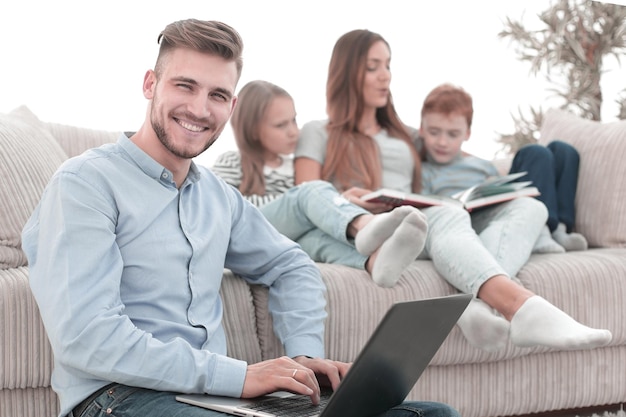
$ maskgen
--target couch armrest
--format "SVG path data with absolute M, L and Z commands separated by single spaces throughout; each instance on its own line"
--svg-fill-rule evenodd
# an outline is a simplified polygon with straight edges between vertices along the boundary
M 30 289 L 28 281 L 28 268 L 24 267 L 0 270 L 0 358 L 4 358 L 0 372 L 0 389 L 30 388 L 49 387 L 53 363 L 53 355 L 36 303 Z

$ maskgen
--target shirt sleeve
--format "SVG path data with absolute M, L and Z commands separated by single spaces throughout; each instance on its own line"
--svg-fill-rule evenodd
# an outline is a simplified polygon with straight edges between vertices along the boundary
M 181 336 L 161 341 L 132 321 L 125 311 L 126 307 L 120 294 L 124 269 L 141 268 L 140 264 L 128 264 L 122 256 L 116 237 L 116 227 L 120 208 L 103 183 L 93 184 L 81 178 L 74 172 L 64 172 L 54 176 L 46 189 L 39 205 L 25 226 L 23 233 L 24 248 L 29 260 L 30 284 L 42 314 L 47 333 L 55 354 L 55 381 L 68 391 L 73 389 L 69 382 L 78 378 L 86 384 L 95 381 L 111 381 L 134 386 L 179 392 L 203 392 L 231 396 L 240 396 L 247 368 L 245 362 L 193 346 Z
M 325 288 L 318 268 L 308 255 L 295 243 L 278 232 L 265 218 L 257 208 L 242 201 L 235 213 L 226 267 L 251 283 L 269 286 L 269 298 L 268 307 L 272 316 L 274 331 L 283 344 L 287 355 L 291 357 L 302 355 L 314 357 L 324 357 L 324 322 L 326 318 Z M 244 236 L 255 236 L 254 241 Z
M 304 124 L 301 129 L 299 139 L 294 156 L 297 158 L 302 157 L 309 158 L 318 162 L 323 165 L 325 160 L 326 150 L 328 138 L 328 134 L 326 128 L 327 121 L 311 121 Z

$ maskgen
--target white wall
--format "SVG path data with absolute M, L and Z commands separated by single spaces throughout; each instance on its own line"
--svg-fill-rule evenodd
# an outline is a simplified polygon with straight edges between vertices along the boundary
M 500 146 L 494 142 L 498 132 L 512 134 L 513 126 L 510 115 L 531 105 L 546 105 L 546 84 L 543 79 L 530 76 L 528 64 L 518 61 L 509 42 L 498 38 L 505 18 L 521 19 L 531 27 L 537 14 L 549 6 L 549 0 L 416 1 L 324 0 L 309 2 L 273 0 L 260 1 L 204 0 L 110 0 L 106 2 L 24 0 L 11 3 L 11 8 L 0 12 L 0 36 L 3 46 L 3 57 L 0 67 L 0 112 L 7 112 L 24 103 L 42 120 L 110 130 L 136 130 L 143 120 L 146 104 L 141 91 L 143 75 L 156 58 L 158 33 L 169 22 L 190 17 L 222 20 L 239 30 L 245 42 L 245 64 L 240 86 L 252 79 L 266 79 L 287 88 L 296 101 L 299 122 L 325 117 L 325 79 L 331 50 L 337 38 L 351 29 L 366 28 L 380 33 L 390 42 L 392 49 L 393 93 L 397 108 L 406 123 L 418 125 L 421 102 L 430 89 L 441 82 L 453 82 L 466 88 L 474 97 L 475 115 L 472 138 L 465 149 L 489 159 Z M 624 86 L 625 72 L 614 63 L 612 71 L 605 76 L 606 121 L 617 112 L 610 100 Z M 235 147 L 229 126 L 215 145 L 198 159 L 201 163 L 210 164 L 219 153 Z

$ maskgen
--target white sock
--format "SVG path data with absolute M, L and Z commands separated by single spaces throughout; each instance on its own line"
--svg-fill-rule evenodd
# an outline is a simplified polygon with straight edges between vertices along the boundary
M 358 252 L 365 256 L 369 256 L 375 251 L 391 236 L 402 221 L 408 214 L 416 211 L 420 213 L 417 209 L 411 206 L 400 206 L 387 213 L 375 215 L 373 219 L 356 234 L 355 239 L 355 246 Z
M 549 229 L 546 224 L 542 229 L 540 234 L 533 248 L 532 253 L 565 253 L 565 249 L 554 240 L 551 235 Z
M 613 339 L 610 330 L 590 328 L 578 322 L 561 310 L 541 297 L 535 295 L 526 300 L 512 318 L 510 334 L 511 340 L 514 344 L 520 347 L 528 347 L 539 345 L 566 350 L 583 349 L 589 349 L 607 345 Z
M 505 347 L 509 336 L 510 323 L 503 317 L 494 311 L 491 307 L 481 300 L 475 298 L 469 304 L 457 323 L 464 336 L 471 345 L 477 348 L 492 352 L 499 350 Z
M 426 217 L 418 210 L 407 215 L 389 238 L 382 244 L 377 252 L 371 274 L 374 282 L 381 287 L 390 287 L 394 286 L 407 266 L 414 261 L 421 252 L 425 244 L 427 229 Z
M 559 224 L 554 232 L 552 232 L 552 238 L 559 244 L 567 251 L 583 251 L 588 249 L 588 243 L 586 239 L 582 234 L 576 233 L 567 233 L 567 229 L 565 224 L 559 222 Z

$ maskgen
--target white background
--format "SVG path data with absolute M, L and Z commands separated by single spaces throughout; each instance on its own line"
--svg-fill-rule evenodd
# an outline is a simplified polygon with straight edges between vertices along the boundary
M 472 136 L 465 150 L 490 159 L 501 147 L 495 141 L 498 133 L 513 133 L 511 114 L 517 115 L 520 108 L 526 113 L 530 105 L 547 107 L 558 102 L 551 100 L 543 75 L 531 76 L 529 64 L 518 60 L 510 41 L 498 38 L 507 17 L 522 21 L 526 27 L 538 28 L 537 15 L 549 7 L 549 0 L 440 0 L 426 1 L 404 0 L 319 0 L 315 1 L 193 0 L 111 0 L 104 2 L 65 0 L 22 0 L 1 6 L 0 27 L 3 55 L 0 64 L 0 114 L 25 104 L 43 121 L 107 130 L 136 130 L 143 121 L 146 105 L 141 91 L 144 72 L 153 66 L 157 51 L 157 35 L 169 22 L 187 18 L 221 20 L 235 27 L 244 38 L 244 68 L 239 88 L 251 79 L 265 79 L 285 87 L 295 99 L 299 123 L 325 117 L 325 83 L 331 50 L 338 37 L 352 29 L 367 29 L 380 33 L 390 43 L 392 51 L 392 90 L 397 109 L 406 123 L 418 127 L 421 103 L 428 91 L 444 81 L 460 85 L 473 95 L 475 112 Z M 620 68 L 615 60 L 607 60 L 603 80 L 604 103 L 602 120 L 613 121 L 617 112 L 614 98 L 626 85 L 626 68 Z M 218 154 L 235 147 L 229 125 L 215 145 L 197 159 L 201 163 L 210 165 Z

